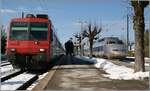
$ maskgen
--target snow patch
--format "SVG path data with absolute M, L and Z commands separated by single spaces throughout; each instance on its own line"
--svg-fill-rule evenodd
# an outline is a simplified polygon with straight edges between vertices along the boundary
M 99 68 L 103 70 L 107 73 L 109 74 L 103 74 L 103 76 L 108 77 L 111 79 L 127 80 L 135 79 L 137 80 L 142 79 L 146 77 L 149 77 L 149 72 L 136 72 L 135 74 L 134 69 L 126 67 L 127 66 L 122 66 L 116 65 L 111 62 L 107 59 L 99 58 L 94 58 L 90 59 L 89 57 L 81 57 L 81 59 L 89 61 L 93 61 L 95 64 L 93 65 L 97 68 Z
M 7 80 L 1 83 L 1 90 L 15 90 L 25 83 L 27 81 L 31 79 L 36 75 L 34 74 L 28 74 L 24 73 L 22 74 L 21 74 L 13 78 Z
M 13 66 L 12 65 L 9 65 L 1 67 L 1 73 L 7 72 L 8 71 L 13 70 Z
M 77 55 L 76 57 L 82 59 L 84 61 L 93 62 L 91 63 L 95 63 L 98 62 L 94 59 L 96 58 L 90 58 L 86 56 L 81 56 Z
M 125 58 L 130 58 L 135 59 L 135 57 L 126 56 L 128 57 Z M 150 60 L 150 58 L 148 57 L 143 58 L 146 60 Z
M 150 66 L 148 65 L 150 64 L 145 62 L 145 66 Z M 129 63 L 134 64 L 136 62 L 131 62 Z
M 48 73 L 47 71 L 46 73 L 45 73 L 41 75 L 39 75 L 38 79 L 30 86 L 26 89 L 28 90 L 31 90 L 37 85 L 39 81 L 45 77 Z

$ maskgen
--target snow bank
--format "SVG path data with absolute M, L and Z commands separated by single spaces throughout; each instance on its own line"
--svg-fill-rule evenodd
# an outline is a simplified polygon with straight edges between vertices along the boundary
M 143 58 L 146 60 L 150 60 L 150 58 L 148 57 Z M 126 56 L 128 57 L 125 58 L 131 58 L 135 59 L 135 57 Z
M 143 79 L 145 77 L 149 77 L 149 72 L 138 72 L 134 73 L 134 69 L 129 68 L 124 66 L 120 66 L 116 65 L 105 59 L 96 58 L 97 62 L 95 65 L 95 67 L 103 69 L 106 73 L 107 73 L 109 74 L 104 74 L 105 77 L 108 77 L 112 79 L 122 79 L 126 80 L 135 79 Z
M 145 62 L 145 66 L 150 66 L 148 65 L 150 64 Z M 131 64 L 135 64 L 135 62 L 130 62 Z
M 86 56 L 81 56 L 77 55 L 76 57 L 82 59 L 84 61 L 86 61 L 94 63 L 94 64 L 98 62 L 94 59 L 96 58 L 90 58 Z
M 129 68 L 125 66 L 121 66 L 113 64 L 113 63 L 106 59 L 100 58 L 94 58 L 90 59 L 89 57 L 80 57 L 85 60 L 85 59 L 89 61 L 94 61 L 95 64 L 93 65 L 97 68 L 99 68 L 103 70 L 107 73 L 109 74 L 103 74 L 103 76 L 108 77 L 112 79 L 128 80 L 134 79 L 138 80 L 139 79 L 143 79 L 145 77 L 149 77 L 149 72 L 136 72 L 135 74 L 134 69 Z

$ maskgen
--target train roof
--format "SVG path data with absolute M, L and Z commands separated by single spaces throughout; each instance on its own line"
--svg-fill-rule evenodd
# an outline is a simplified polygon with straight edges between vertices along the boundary
M 117 37 L 104 37 L 104 39 L 120 39 Z
M 35 22 L 40 22 L 38 21 L 42 22 L 46 22 L 50 21 L 51 23 L 51 21 L 48 17 L 48 15 L 44 14 L 38 14 L 35 16 L 32 14 L 27 14 L 26 17 L 19 18 L 15 18 L 11 19 L 11 22 L 17 22 L 21 21 L 26 22 L 30 21 Z
M 107 41 L 112 40 L 118 40 L 116 41 L 120 40 L 119 41 L 121 40 L 117 37 L 105 37 L 103 38 L 98 40 L 98 42 L 101 42 L 107 40 Z
M 50 21 L 48 19 L 38 18 L 15 18 L 11 19 L 11 22 L 17 22 L 21 21 L 26 22 L 31 21 L 36 22 L 40 21 L 41 22 L 45 22 Z

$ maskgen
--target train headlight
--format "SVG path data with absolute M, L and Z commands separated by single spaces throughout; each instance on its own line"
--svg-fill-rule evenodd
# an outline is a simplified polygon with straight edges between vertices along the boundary
M 40 52 L 45 52 L 45 49 L 40 49 Z
M 13 48 L 9 50 L 12 52 L 15 52 L 17 50 Z

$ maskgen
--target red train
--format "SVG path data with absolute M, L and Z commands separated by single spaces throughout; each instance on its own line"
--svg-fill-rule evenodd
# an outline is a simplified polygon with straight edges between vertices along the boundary
M 64 50 L 56 34 L 53 30 L 53 26 L 51 21 L 48 17 L 48 15 L 40 14 L 39 14 L 35 16 L 32 14 L 27 14 L 26 17 L 20 18 L 15 18 L 11 20 L 10 25 L 9 31 L 7 35 L 7 42 L 6 51 L 8 58 L 8 59 L 12 64 L 15 67 L 23 69 L 42 69 L 47 67 L 47 66 L 54 57 L 64 54 Z

